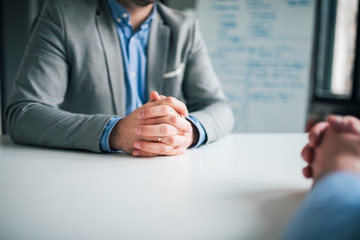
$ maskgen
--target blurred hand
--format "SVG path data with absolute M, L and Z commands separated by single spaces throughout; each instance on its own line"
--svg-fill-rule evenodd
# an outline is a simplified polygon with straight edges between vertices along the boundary
M 314 159 L 311 165 L 312 173 L 313 178 L 315 183 L 323 176 L 331 172 L 345 170 L 360 173 L 360 134 L 352 132 L 345 131 L 341 132 L 337 131 L 331 124 L 326 130 L 323 136 L 322 141 L 320 145 L 314 148 Z
M 316 124 L 313 128 L 309 133 L 309 142 L 303 149 L 301 154 L 303 159 L 309 164 L 303 169 L 303 175 L 307 178 L 313 177 L 313 173 L 312 164 L 314 160 L 314 149 L 320 145 L 323 140 L 323 136 L 326 130 L 330 127 L 335 131 L 341 133 L 347 133 L 360 134 L 360 120 L 354 117 L 350 116 L 341 117 L 341 116 L 332 115 L 328 117 L 327 122 L 323 122 Z

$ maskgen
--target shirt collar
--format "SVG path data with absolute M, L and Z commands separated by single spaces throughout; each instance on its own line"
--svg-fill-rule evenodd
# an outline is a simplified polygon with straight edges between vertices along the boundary
M 126 24 L 130 26 L 130 15 L 126 9 L 116 0 L 108 0 L 108 3 L 110 7 L 114 21 L 121 26 L 122 24 Z M 151 13 L 146 20 L 146 21 L 143 22 L 139 28 L 139 30 L 147 29 L 149 25 L 154 18 L 157 13 L 157 4 L 158 3 L 154 2 L 152 11 Z

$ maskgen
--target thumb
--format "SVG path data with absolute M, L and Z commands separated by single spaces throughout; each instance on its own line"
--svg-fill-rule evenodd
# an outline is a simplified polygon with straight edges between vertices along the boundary
M 153 102 L 158 100 L 161 99 L 161 98 L 157 91 L 152 91 L 150 94 L 150 102 Z

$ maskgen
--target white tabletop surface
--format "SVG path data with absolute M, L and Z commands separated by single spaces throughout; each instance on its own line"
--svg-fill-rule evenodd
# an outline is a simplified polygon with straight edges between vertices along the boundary
M 305 134 L 234 134 L 201 148 L 190 150 L 182 156 L 149 158 L 136 158 L 122 154 L 102 154 L 16 145 L 6 136 L 1 136 L 0 153 L 0 239 L 19 240 L 60 240 L 155 239 L 208 240 L 247 239 L 278 239 L 286 224 L 304 197 L 312 182 L 302 177 L 301 170 L 304 164 L 300 156 L 300 152 L 307 139 Z

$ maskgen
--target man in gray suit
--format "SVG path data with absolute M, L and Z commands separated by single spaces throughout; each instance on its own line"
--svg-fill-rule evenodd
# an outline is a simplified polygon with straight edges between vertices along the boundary
M 18 143 L 64 148 L 81 149 L 99 152 L 107 152 L 119 150 L 138 156 L 175 155 L 185 152 L 188 147 L 194 147 L 211 142 L 231 131 L 233 124 L 233 117 L 229 104 L 213 69 L 196 21 L 192 18 L 178 11 L 173 10 L 154 0 L 48 0 L 45 4 L 30 38 L 24 57 L 15 81 L 15 85 L 6 110 L 6 116 L 11 138 Z

